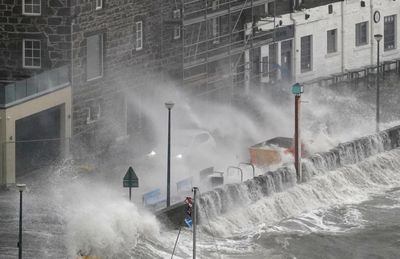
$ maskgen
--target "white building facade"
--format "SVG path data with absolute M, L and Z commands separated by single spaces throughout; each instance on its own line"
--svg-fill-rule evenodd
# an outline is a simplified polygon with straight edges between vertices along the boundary
M 323 6 L 303 10 L 283 15 L 277 19 L 276 27 L 294 25 L 294 36 L 291 44 L 287 44 L 288 40 L 275 42 L 273 48 L 269 45 L 262 46 L 260 60 L 277 60 L 276 65 L 279 69 L 278 79 L 282 79 L 289 69 L 291 74 L 290 79 L 302 83 L 339 73 L 345 73 L 350 70 L 359 69 L 366 66 L 376 65 L 377 53 L 377 43 L 374 38 L 374 34 L 382 34 L 383 38 L 380 43 L 380 61 L 394 60 L 400 58 L 399 43 L 399 36 L 400 30 L 398 14 L 400 14 L 400 2 L 392 0 L 373 0 L 367 1 L 349 0 L 338 2 Z M 271 73 L 264 72 L 261 82 L 271 82 Z M 260 25 L 260 29 L 267 31 L 272 29 L 271 27 Z M 275 49 L 277 57 L 271 57 L 271 49 Z M 288 52 L 287 47 L 292 47 L 290 56 L 283 52 Z M 261 66 L 263 70 L 272 69 L 265 66 Z M 291 58 L 291 62 L 287 62 L 287 58 Z

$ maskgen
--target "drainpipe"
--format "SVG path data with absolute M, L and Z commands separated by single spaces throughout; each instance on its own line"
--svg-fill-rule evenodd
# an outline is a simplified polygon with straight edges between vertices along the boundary
M 344 47 L 345 45 L 344 43 L 345 39 L 344 22 L 344 1 L 342 1 L 341 4 L 341 72 L 344 73 L 345 66 L 344 63 L 344 55 L 345 51 Z
M 292 0 L 292 6 L 290 16 L 290 20 L 292 21 L 293 25 L 293 34 L 294 32 L 293 39 L 293 66 L 292 64 L 293 70 L 293 80 L 296 81 L 297 81 L 297 62 L 296 64 L 297 56 L 297 39 L 296 35 L 297 23 L 293 16 L 295 0 Z
M 70 32 L 70 80 L 71 96 L 69 96 L 71 104 L 70 110 L 67 110 L 67 106 L 65 103 L 64 110 L 64 134 L 64 146 L 62 147 L 64 155 L 64 158 L 68 157 L 70 153 L 70 151 L 72 140 L 73 131 L 72 127 L 72 106 L 73 100 L 72 102 L 73 96 L 72 98 L 73 92 L 73 68 L 74 70 L 73 61 L 73 29 L 75 18 L 75 11 L 72 12 L 72 5 L 71 3 L 69 7 L 71 11 Z M 69 138 L 67 138 L 67 125 L 69 125 L 70 129 L 69 128 L 70 131 Z M 69 120 L 70 124 L 67 124 Z M 70 118 L 68 118 L 69 116 L 70 114 Z

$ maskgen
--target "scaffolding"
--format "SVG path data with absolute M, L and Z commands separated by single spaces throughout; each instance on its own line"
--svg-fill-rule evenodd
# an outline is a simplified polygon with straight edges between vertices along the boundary
M 181 0 L 182 40 L 182 70 L 183 86 L 192 88 L 201 87 L 199 91 L 194 90 L 194 94 L 207 94 L 218 91 L 224 88 L 234 94 L 234 86 L 248 86 L 252 82 L 259 80 L 262 73 L 260 67 L 263 63 L 260 59 L 260 46 L 267 45 L 275 41 L 275 30 L 276 4 L 275 0 Z M 271 30 L 263 32 L 258 29 L 260 25 L 271 24 Z

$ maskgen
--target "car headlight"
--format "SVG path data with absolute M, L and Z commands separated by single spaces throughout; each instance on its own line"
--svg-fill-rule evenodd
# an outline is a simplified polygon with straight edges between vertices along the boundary
M 156 155 L 156 153 L 153 149 L 147 156 L 152 157 Z

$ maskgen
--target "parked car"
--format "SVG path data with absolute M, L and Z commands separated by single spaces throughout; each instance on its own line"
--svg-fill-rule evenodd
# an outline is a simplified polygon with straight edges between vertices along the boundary
M 214 138 L 208 131 L 200 129 L 186 129 L 184 130 L 176 130 L 172 132 L 171 141 L 171 160 L 179 161 L 184 163 L 188 163 L 194 166 L 197 164 L 200 164 L 207 161 L 209 157 L 211 157 L 216 148 L 216 143 Z M 153 158 L 157 158 L 161 156 L 166 157 L 167 143 L 165 145 L 156 147 L 148 154 L 148 157 Z

